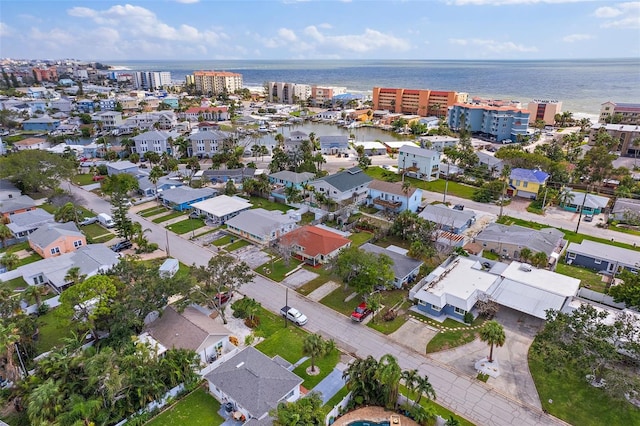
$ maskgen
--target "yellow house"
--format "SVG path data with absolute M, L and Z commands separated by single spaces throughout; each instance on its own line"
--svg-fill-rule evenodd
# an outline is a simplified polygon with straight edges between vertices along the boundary
M 507 189 L 507 195 L 511 197 L 515 196 L 530 199 L 536 199 L 538 193 L 541 187 L 544 187 L 550 175 L 538 169 L 530 169 L 516 168 L 511 171 L 509 178 L 509 185 Z

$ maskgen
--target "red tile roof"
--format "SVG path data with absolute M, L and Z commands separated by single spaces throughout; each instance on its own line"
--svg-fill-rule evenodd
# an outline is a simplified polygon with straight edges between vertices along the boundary
M 282 240 L 284 244 L 294 244 L 303 247 L 303 253 L 309 256 L 314 257 L 320 254 L 326 255 L 334 251 L 351 243 L 351 240 L 341 236 L 339 234 L 310 225 L 306 225 L 291 232 L 283 236 Z

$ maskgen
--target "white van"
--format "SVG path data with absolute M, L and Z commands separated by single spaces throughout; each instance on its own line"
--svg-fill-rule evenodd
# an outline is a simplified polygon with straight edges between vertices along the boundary
M 115 224 L 111 216 L 107 214 L 103 213 L 99 213 L 97 217 L 98 218 L 98 222 L 103 226 L 107 228 L 111 228 L 115 226 Z

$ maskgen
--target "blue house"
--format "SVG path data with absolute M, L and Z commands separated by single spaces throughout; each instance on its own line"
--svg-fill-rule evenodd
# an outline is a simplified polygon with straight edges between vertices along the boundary
M 196 202 L 203 201 L 217 195 L 218 191 L 211 188 L 200 188 L 196 189 L 182 186 L 178 187 L 172 188 L 163 191 L 160 193 L 160 197 L 164 205 L 178 211 L 183 211 L 191 209 L 191 205 Z
M 299 173 L 288 171 L 280 171 L 269 175 L 269 182 L 276 185 L 287 187 L 291 187 L 293 186 L 300 190 L 301 190 L 303 186 L 311 181 L 315 178 L 315 173 L 305 172 Z
M 321 153 L 324 155 L 332 155 L 344 153 L 348 152 L 349 146 L 349 141 L 348 136 L 344 135 L 338 135 L 336 136 L 319 136 L 319 141 L 321 149 Z
M 378 254 L 383 254 L 389 257 L 392 261 L 392 269 L 394 273 L 394 279 L 393 283 L 396 288 L 401 288 L 405 285 L 410 284 L 414 281 L 418 274 L 423 261 L 406 256 L 407 250 L 392 245 L 386 248 L 381 247 L 370 243 L 366 243 L 359 247 L 362 250 L 369 253 Z
M 140 193 L 144 196 L 149 197 L 156 195 L 156 189 L 158 195 L 167 190 L 183 186 L 182 180 L 172 179 L 166 176 L 161 177 L 156 183 L 152 182 L 147 175 L 138 175 L 137 177 L 139 186 L 138 191 Z
M 589 193 L 590 194 L 574 191 L 569 191 L 568 196 L 566 201 L 560 204 L 560 207 L 565 210 L 573 212 L 580 212 L 581 209 L 583 214 L 592 215 L 600 214 L 607 206 L 610 198 Z
M 460 234 L 471 226 L 476 220 L 476 216 L 475 212 L 468 210 L 458 210 L 451 208 L 444 204 L 428 204 L 418 216 L 433 223 L 441 230 L 456 234 Z
M 529 111 L 510 106 L 498 106 L 463 104 L 458 103 L 453 105 L 449 111 L 448 120 L 448 124 L 450 128 L 458 131 L 463 124 L 472 132 L 480 134 L 499 142 L 517 142 L 519 137 L 523 137 L 527 135 L 530 112 Z
M 368 195 L 366 201 L 367 205 L 372 206 L 380 210 L 386 211 L 390 211 L 398 213 L 407 210 L 415 213 L 422 202 L 422 189 L 413 187 L 409 187 L 406 192 L 402 187 L 402 183 L 398 182 L 388 182 L 377 180 L 373 180 L 368 187 Z
M 92 100 L 86 99 L 82 99 L 80 100 L 76 100 L 76 109 L 81 112 L 86 113 L 92 113 L 94 110 L 94 101 Z
M 584 267 L 608 274 L 617 274 L 626 269 L 637 274 L 640 270 L 640 252 L 611 245 L 596 242 L 584 239 L 581 243 L 570 243 L 566 251 L 565 260 L 567 264 Z
M 60 120 L 52 118 L 48 116 L 41 116 L 43 117 L 29 119 L 22 122 L 23 130 L 28 131 L 52 131 L 57 129 L 60 125 Z

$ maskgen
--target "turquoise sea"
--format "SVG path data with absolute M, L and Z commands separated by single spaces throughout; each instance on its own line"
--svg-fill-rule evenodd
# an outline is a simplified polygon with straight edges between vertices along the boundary
M 261 87 L 266 81 L 280 81 L 319 85 L 345 86 L 351 92 L 370 93 L 374 87 L 385 87 L 442 90 L 453 90 L 467 93 L 471 96 L 518 100 L 525 106 L 531 99 L 553 99 L 563 102 L 563 110 L 579 115 L 593 116 L 598 114 L 601 103 L 608 101 L 640 103 L 640 58 L 622 59 L 506 61 L 452 60 L 377 60 L 339 61 L 317 60 L 294 61 L 212 60 L 192 61 L 103 61 L 116 69 L 154 71 L 171 71 L 173 80 L 182 80 L 195 70 L 215 70 L 241 73 L 246 87 Z

